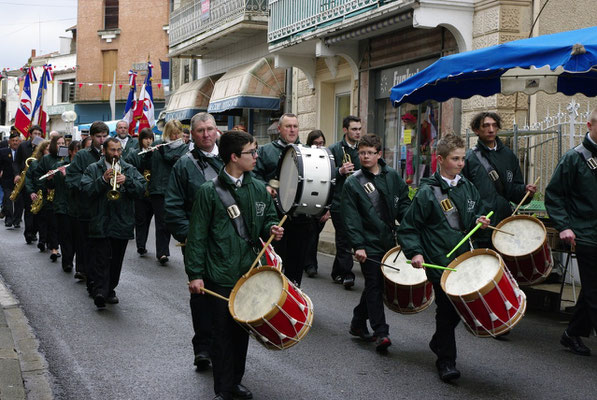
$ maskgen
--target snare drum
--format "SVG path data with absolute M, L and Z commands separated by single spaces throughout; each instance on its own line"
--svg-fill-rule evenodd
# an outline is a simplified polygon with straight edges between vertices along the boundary
M 240 278 L 231 292 L 229 300 L 229 310 L 234 320 L 242 326 L 263 345 L 267 348 L 280 350 L 288 348 L 298 343 L 307 333 L 312 325 L 313 315 L 313 308 L 312 303 L 308 296 L 290 282 L 286 278 L 281 272 L 270 266 L 263 266 L 252 270 L 247 274 Z
M 526 215 L 515 215 L 505 219 L 496 227 L 515 236 L 513 236 L 495 230 L 492 235 L 492 242 L 496 250 L 500 253 L 509 269 L 520 285 L 530 285 L 542 282 L 549 276 L 554 264 L 551 252 L 547 239 L 547 233 L 545 227 L 541 221 L 534 217 Z
M 406 263 L 406 257 L 402 251 L 399 245 L 386 253 L 381 262 L 397 268 L 401 270 L 398 271 L 382 266 L 382 272 L 384 280 L 383 300 L 387 307 L 393 311 L 404 314 L 412 314 L 420 312 L 427 308 L 432 304 L 434 297 L 432 284 L 427 279 L 424 269 L 417 269 Z
M 456 309 L 468 330 L 476 336 L 481 337 L 499 336 L 510 330 L 520 321 L 526 309 L 526 297 L 508 270 L 499 254 L 489 249 L 477 249 L 459 256 L 449 266 L 457 271 L 444 271 L 441 280 L 441 286 Z
M 335 171 L 335 164 L 333 155 L 327 148 L 305 147 L 292 144 L 285 148 L 280 159 L 277 176 L 279 177 L 278 206 L 283 214 L 297 215 L 301 214 L 315 216 L 319 216 L 325 213 L 331 202 L 333 193 L 332 188 Z

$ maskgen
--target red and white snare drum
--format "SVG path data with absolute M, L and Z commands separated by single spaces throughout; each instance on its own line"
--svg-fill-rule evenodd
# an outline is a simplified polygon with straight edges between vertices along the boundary
M 492 242 L 496 250 L 500 253 L 516 280 L 522 285 L 530 285 L 542 282 L 549 276 L 554 264 L 550 247 L 547 238 L 547 233 L 545 227 L 541 221 L 534 217 L 525 215 L 515 215 L 505 219 L 496 227 L 515 236 L 496 231 L 492 233 Z
M 229 310 L 233 318 L 268 349 L 286 349 L 298 343 L 307 333 L 312 325 L 313 315 L 313 306 L 309 297 L 288 281 L 280 271 L 270 266 L 263 266 L 252 270 L 247 274 L 240 278 L 231 292 L 229 300 Z
M 404 314 L 413 314 L 424 310 L 432 304 L 434 297 L 432 284 L 427 279 L 424 269 L 417 269 L 406 263 L 406 257 L 401 251 L 400 245 L 385 253 L 382 263 L 398 268 L 401 271 L 398 271 L 382 266 L 382 272 L 384 280 L 383 300 L 387 307 L 393 311 Z
M 441 280 L 441 286 L 459 314 L 468 330 L 476 336 L 481 337 L 498 336 L 510 330 L 520 321 L 526 309 L 526 297 L 508 270 L 499 254 L 489 249 L 477 249 L 459 256 L 449 266 L 457 271 L 444 271 Z

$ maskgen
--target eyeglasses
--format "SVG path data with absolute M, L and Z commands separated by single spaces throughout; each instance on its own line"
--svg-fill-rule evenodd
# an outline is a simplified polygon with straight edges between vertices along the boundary
M 253 149 L 249 151 L 241 152 L 241 154 L 249 154 L 253 157 L 255 157 L 258 153 L 257 149 Z
M 360 156 L 368 156 L 370 157 L 375 155 L 379 153 L 378 152 L 366 151 L 359 151 L 358 154 Z

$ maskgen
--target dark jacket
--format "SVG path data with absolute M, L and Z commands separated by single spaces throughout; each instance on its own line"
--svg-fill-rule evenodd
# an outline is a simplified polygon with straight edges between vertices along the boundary
M 588 167 L 582 155 L 572 149 L 567 152 L 560 160 L 546 189 L 545 202 L 546 209 L 556 229 L 560 232 L 567 229 L 572 229 L 576 236 L 581 239 L 597 242 L 597 176 Z M 586 136 L 583 142 L 584 146 L 591 151 L 593 157 L 597 157 L 597 148 Z M 586 244 L 579 241 L 577 245 Z
M 14 186 L 14 181 L 16 166 L 16 162 L 12 154 L 12 150 L 9 148 L 2 148 L 0 151 L 0 169 L 2 172 L 2 176 L 0 182 L 3 188 L 7 188 L 12 190 Z
M 248 271 L 256 255 L 255 249 L 237 234 L 222 202 L 216 193 L 213 182 L 209 181 L 200 187 L 192 211 L 187 242 L 185 249 L 185 269 L 190 280 L 206 278 L 219 285 L 226 287 L 233 287 L 240 277 Z M 220 171 L 219 177 L 223 180 L 224 184 L 232 193 L 243 217 L 251 240 L 258 243 L 260 237 L 265 239 L 269 236 L 271 227 L 278 222 L 277 214 L 271 197 L 268 193 L 263 183 L 251 177 L 251 173 L 245 173 L 241 187 L 236 189 L 224 171 Z
M 289 144 L 281 139 L 276 140 L 258 148 L 258 158 L 253 173 L 256 178 L 267 184 L 270 180 L 277 178 L 277 170 L 279 161 L 283 150 Z M 300 144 L 298 138 L 295 144 Z
M 54 197 L 53 206 L 54 212 L 57 214 L 72 215 L 71 207 L 73 209 L 75 200 L 72 197 L 72 191 L 67 188 L 65 181 L 65 176 L 60 172 L 56 172 L 51 179 L 47 179 L 45 183 L 48 189 L 54 189 L 55 193 Z M 53 169 L 55 169 L 61 166 L 67 166 L 71 162 L 67 156 L 66 158 L 57 164 Z M 64 170 L 68 172 L 68 169 Z
M 173 166 L 182 156 L 188 152 L 188 144 L 184 144 L 177 147 L 171 146 L 163 146 L 152 152 L 151 161 L 151 179 L 149 183 L 149 195 L 164 195 L 169 179 L 171 170 Z M 158 140 L 153 145 L 161 144 L 165 142 Z
M 335 174 L 336 180 L 333 189 L 333 197 L 331 207 L 331 212 L 340 212 L 342 193 L 344 184 L 348 177 L 348 176 L 339 174 L 340 167 L 342 167 L 344 154 L 345 153 L 351 157 L 351 161 L 354 165 L 354 171 L 359 170 L 361 167 L 358 155 L 358 148 L 351 148 L 346 141 L 345 136 L 342 140 L 329 146 L 329 149 L 334 157 L 336 168 Z
M 89 208 L 91 215 L 89 226 L 89 238 L 98 238 L 134 239 L 135 216 L 134 211 L 134 199 L 143 196 L 145 179 L 134 167 L 123 160 L 120 161 L 122 172 L 126 178 L 124 184 L 119 187 L 120 196 L 119 200 L 109 200 L 106 193 L 113 188 L 102 177 L 107 169 L 104 157 L 92 164 L 86 169 L 81 179 L 81 189 L 89 200 Z
M 408 196 L 409 190 L 406 184 L 395 170 L 387 166 L 384 161 L 380 159 L 379 163 L 381 170 L 378 175 L 374 175 L 366 169 L 362 169 L 362 173 L 372 182 L 379 193 L 391 220 L 387 221 L 382 220 L 357 177 L 352 175 L 347 179 L 343 189 L 341 206 L 341 210 L 346 230 L 346 234 L 354 250 L 365 249 L 368 256 L 375 255 L 383 255 L 397 244 L 394 236 L 396 221 L 402 219 L 411 202 Z
M 20 174 L 25 167 L 25 162 L 27 158 L 31 157 L 34 149 L 31 140 L 27 140 L 20 143 L 20 144 L 16 152 L 15 159 L 16 163 L 15 168 L 15 175 Z
M 47 195 L 49 190 L 53 190 L 54 186 L 52 182 L 45 179 L 40 181 L 39 178 L 44 175 L 51 170 L 56 168 L 62 164 L 62 158 L 51 154 L 47 154 L 42 157 L 37 167 L 36 172 L 36 184 L 38 188 L 42 189 L 43 193 L 45 197 L 44 205 L 44 209 L 49 210 L 54 210 L 54 202 L 47 201 Z
M 397 232 L 398 240 L 406 257 L 410 259 L 418 254 L 423 255 L 426 263 L 446 266 L 459 255 L 470 249 L 469 243 L 465 243 L 449 258 L 445 257 L 475 225 L 476 220 L 485 212 L 478 192 L 474 185 L 464 177 L 459 180 L 457 186 L 451 187 L 442 179 L 440 173 L 436 172 L 432 177 L 423 179 L 410 207 L 402 220 Z M 455 230 L 449 224 L 433 192 L 432 186 L 439 185 L 459 212 L 464 231 Z M 434 282 L 439 282 L 442 274 L 441 270 L 427 268 L 426 272 L 429 279 Z
M 219 173 L 223 166 L 223 161 L 218 157 L 206 157 L 199 149 L 195 148 L 177 161 L 172 169 L 165 195 L 164 219 L 168 229 L 174 238 L 180 242 L 184 242 L 187 238 L 192 209 L 199 187 L 206 182 L 204 172 L 208 164 L 218 173 Z M 194 157 L 196 164 L 191 157 Z
M 65 178 L 65 182 L 68 189 L 72 191 L 71 198 L 75 201 L 71 211 L 72 216 L 76 217 L 83 221 L 90 221 L 91 215 L 89 208 L 89 200 L 86 195 L 82 192 L 81 181 L 83 175 L 88 166 L 96 162 L 100 159 L 100 153 L 92 147 L 78 151 L 76 155 L 72 161 L 72 165 L 66 170 L 67 174 Z
M 137 138 L 134 138 L 129 135 L 126 136 L 128 136 L 128 140 L 126 145 L 123 149 L 121 158 L 125 159 L 126 160 L 129 154 L 134 153 L 138 153 L 139 151 L 139 143 Z M 118 136 L 115 137 L 118 138 Z

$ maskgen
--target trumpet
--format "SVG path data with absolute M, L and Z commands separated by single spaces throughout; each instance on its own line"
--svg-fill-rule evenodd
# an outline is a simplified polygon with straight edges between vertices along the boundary
M 38 180 L 42 180 L 54 175 L 60 171 L 62 167 L 60 167 L 49 171 L 38 179 Z M 72 164 L 69 164 L 64 167 L 65 169 L 69 167 Z
M 151 176 L 151 171 L 146 169 L 143 173 L 143 177 L 145 178 L 146 182 L 146 189 L 144 195 L 145 197 L 149 197 L 149 190 L 148 183 L 150 182 Z
M 116 158 L 113 158 L 111 168 L 113 172 L 113 175 L 110 181 L 110 185 L 112 186 L 112 189 L 108 191 L 107 196 L 108 200 L 115 201 L 113 200 L 118 200 L 120 197 L 120 192 L 118 191 L 119 185 L 117 182 L 117 178 L 119 173 L 120 173 L 120 165 L 116 163 Z
M 10 196 L 10 200 L 14 202 L 23 188 L 25 181 L 25 176 L 27 171 L 29 167 L 32 162 L 37 160 L 38 159 L 34 157 L 30 157 L 25 160 L 25 167 L 21 173 L 20 175 L 20 179 L 14 187 L 13 191 L 12 191 Z
M 164 146 L 168 146 L 178 142 L 180 142 L 184 139 L 180 138 L 173 141 L 159 144 L 148 148 L 139 152 L 138 155 L 140 155 L 155 151 L 157 149 Z
M 352 160 L 350 154 L 346 153 L 344 146 L 342 146 L 343 156 L 342 163 L 352 163 Z M 350 172 L 346 174 L 348 176 L 352 175 L 353 172 Z
M 37 191 L 37 198 L 36 200 L 32 202 L 30 210 L 32 214 L 38 214 L 42 208 L 44 203 L 43 192 L 41 189 Z

